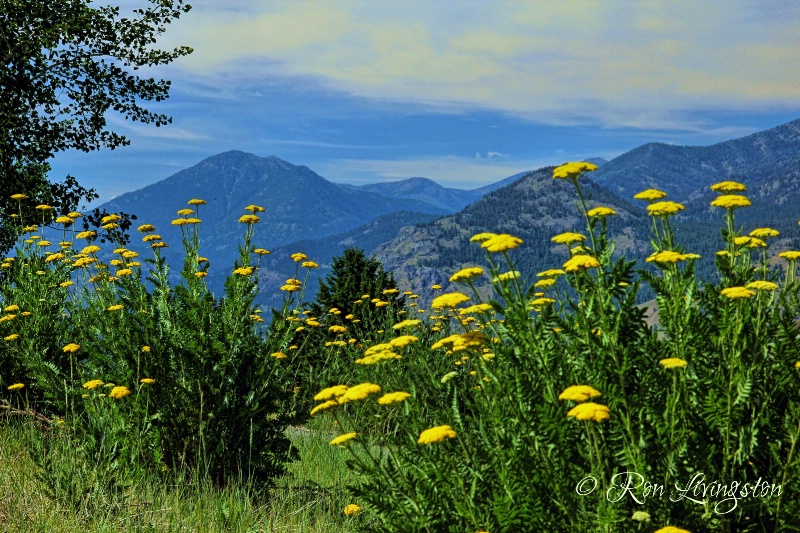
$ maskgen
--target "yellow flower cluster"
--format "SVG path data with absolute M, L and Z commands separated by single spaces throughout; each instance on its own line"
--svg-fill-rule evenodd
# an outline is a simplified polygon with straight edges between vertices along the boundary
M 666 358 L 659 361 L 659 364 L 666 369 L 682 368 L 688 365 L 688 362 L 680 358 Z
M 405 329 L 410 329 L 421 324 L 421 321 L 416 319 L 408 319 L 400 322 L 392 326 L 392 329 L 396 330 Z
M 778 285 L 772 282 L 761 280 L 756 280 L 746 285 L 747 289 L 759 290 L 772 291 L 778 289 Z
M 732 192 L 746 192 L 746 186 L 741 183 L 733 181 L 724 181 L 710 186 L 710 190 L 717 192 L 731 193 Z
M 633 198 L 641 200 L 654 201 L 659 200 L 667 196 L 667 193 L 656 189 L 647 189 L 633 196 Z
M 358 505 L 354 504 L 348 504 L 344 509 L 344 514 L 347 516 L 354 516 L 358 514 L 359 513 L 361 509 Z
M 357 437 L 357 433 L 351 432 L 339 436 L 330 441 L 330 445 L 340 445 L 344 444 Z
M 523 243 L 522 239 L 506 234 L 501 234 L 493 236 L 481 244 L 481 247 L 489 252 L 498 253 L 507 251 L 516 247 Z
M 568 417 L 573 417 L 579 420 L 587 421 L 592 420 L 599 422 L 610 418 L 610 412 L 608 407 L 604 405 L 591 402 L 581 403 L 570 410 L 567 414 Z
M 487 232 L 483 232 L 475 235 L 470 238 L 470 242 L 484 242 L 497 235 L 495 233 Z
M 752 205 L 750 201 L 747 197 L 740 195 L 721 195 L 710 203 L 711 206 L 720 207 L 731 210 L 742 207 L 747 207 Z
M 665 527 L 660 529 L 655 532 L 656 533 L 691 533 L 690 531 L 682 529 L 677 527 L 671 526 L 667 526 Z
M 430 306 L 435 309 L 450 308 L 454 308 L 461 304 L 471 300 L 468 296 L 459 292 L 454 292 L 441 295 L 435 298 Z
M 460 270 L 451 276 L 449 280 L 451 282 L 465 282 L 470 280 L 483 274 L 484 270 L 479 267 L 469 267 Z
M 123 386 L 116 386 L 112 388 L 110 394 L 109 392 L 109 397 L 116 399 L 121 399 L 131 394 L 131 391 L 127 387 Z
M 485 303 L 480 303 L 482 304 L 477 304 L 464 308 L 459 309 L 459 315 L 489 313 L 493 312 L 494 310 L 491 304 Z
M 597 165 L 585 162 L 568 162 L 555 168 L 553 172 L 553 179 L 565 179 L 578 177 L 585 172 L 595 171 L 598 167 Z
M 686 209 L 682 204 L 670 201 L 664 201 L 662 202 L 658 202 L 652 203 L 647 206 L 647 211 L 650 216 L 670 216 Z
M 567 232 L 555 236 L 551 238 L 551 241 L 560 244 L 570 245 L 572 243 L 585 241 L 587 239 L 584 235 L 577 233 L 571 232 Z
M 597 268 L 601 265 L 596 258 L 588 255 L 579 254 L 574 256 L 564 263 L 563 267 L 566 272 L 576 272 L 582 269 Z
M 726 297 L 730 299 L 734 299 L 749 298 L 755 296 L 755 292 L 744 287 L 738 286 L 726 288 L 721 291 L 721 295 Z
M 800 251 L 787 251 L 779 254 L 779 256 L 789 261 L 794 261 L 798 259 L 800 259 Z
M 592 387 L 587 385 L 574 385 L 576 386 L 571 386 L 564 390 L 558 397 L 559 400 L 570 400 L 578 402 L 584 402 L 591 398 L 602 396 L 600 392 Z
M 615 215 L 617 214 L 616 211 L 611 208 L 607 207 L 597 207 L 588 211 L 587 214 L 588 217 L 596 218 L 600 218 Z
M 480 348 L 488 339 L 488 337 L 482 333 L 477 331 L 471 331 L 460 334 L 451 335 L 440 340 L 432 345 L 431 349 L 437 349 L 449 347 L 454 353 L 466 350 L 470 348 Z
M 99 379 L 94 379 L 96 380 L 91 380 L 83 384 L 83 388 L 88 389 L 95 389 L 99 387 L 105 383 L 103 381 Z
M 547 278 L 555 278 L 559 276 L 565 275 L 565 271 L 560 269 L 549 269 L 538 273 L 536 277 Z
M 457 436 L 456 432 L 448 425 L 443 425 L 437 426 L 422 431 L 417 442 L 420 444 L 428 444 L 440 442 L 446 439 L 451 439 Z
M 755 237 L 761 239 L 770 238 L 778 236 L 780 233 L 776 230 L 769 228 L 757 228 L 749 233 L 750 237 Z
M 11 391 L 15 390 L 19 390 L 25 387 L 23 383 L 16 383 L 11 385 L 7 388 L 7 389 Z
M 691 259 L 699 259 L 700 255 L 691 253 L 683 254 L 669 250 L 663 250 L 665 251 L 655 252 L 646 259 L 646 262 L 667 263 L 674 263 Z
M 400 392 L 395 392 L 387 393 L 377 400 L 378 403 L 382 405 L 388 405 L 394 403 L 398 403 L 404 401 L 412 395 L 406 392 L 398 391 Z

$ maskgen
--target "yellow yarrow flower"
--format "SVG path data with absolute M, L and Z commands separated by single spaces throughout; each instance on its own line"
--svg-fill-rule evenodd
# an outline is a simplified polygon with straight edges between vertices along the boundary
M 337 398 L 343 395 L 348 389 L 348 385 L 336 385 L 331 387 L 326 388 L 321 391 L 314 396 L 314 400 L 320 401 L 323 400 L 327 400 L 333 398 Z
M 597 207 L 588 211 L 587 214 L 588 217 L 595 217 L 599 218 L 604 217 L 616 215 L 616 211 L 610 208 L 606 207 Z
M 399 391 L 385 394 L 380 398 L 376 401 L 381 405 L 388 405 L 394 403 L 398 403 L 404 401 L 412 395 L 406 392 Z
M 435 309 L 450 308 L 454 308 L 461 304 L 470 300 L 469 296 L 459 292 L 455 292 L 453 293 L 446 293 L 434 298 L 431 307 Z
M 124 308 L 125 307 L 121 304 L 115 304 L 117 305 L 113 305 L 107 308 L 107 311 L 112 311 L 110 312 L 117 311 L 118 311 Z
M 335 400 L 330 400 L 318 405 L 311 410 L 310 415 L 313 416 L 319 412 L 333 408 L 338 406 L 340 404 Z
M 319 266 L 316 262 L 310 261 L 305 261 L 301 263 L 301 267 L 306 268 L 314 269 L 319 268 Z
M 518 278 L 522 275 L 519 271 L 511 271 L 509 272 L 502 273 L 493 279 L 493 283 L 510 281 Z
M 733 181 L 724 181 L 710 186 L 710 190 L 717 192 L 723 192 L 727 193 L 734 192 L 746 192 L 746 186 L 741 183 Z
M 648 189 L 636 194 L 633 198 L 635 199 L 651 201 L 659 200 L 667 196 L 667 193 L 663 191 L 655 189 Z
M 295 262 L 301 262 L 307 260 L 308 258 L 306 254 L 297 252 L 289 256 Z
M 495 233 L 487 232 L 483 232 L 472 236 L 470 239 L 470 242 L 484 242 L 490 239 L 491 238 L 496 236 L 496 234 Z
M 208 203 L 207 202 L 201 199 L 192 199 L 188 201 L 188 205 L 205 205 Z
M 776 230 L 769 228 L 757 228 L 749 233 L 750 236 L 762 239 L 775 237 L 781 234 Z
M 28 198 L 29 197 L 23 194 L 15 194 L 10 197 L 10 198 L 14 200 L 20 201 Z
M 664 250 L 665 251 L 655 252 L 646 259 L 646 262 L 669 263 L 676 263 L 680 261 L 684 261 L 690 259 L 698 259 L 701 257 L 697 254 L 682 254 L 674 251 Z
M 131 391 L 127 387 L 123 386 L 116 386 L 112 388 L 110 394 L 109 392 L 109 397 L 116 399 L 121 399 L 131 394 Z
M 250 224 L 258 223 L 260 221 L 260 217 L 259 217 L 255 215 L 244 215 L 240 217 L 238 221 L 239 223 Z
M 759 290 L 763 290 L 772 291 L 778 289 L 778 285 L 774 283 L 767 281 L 762 280 L 758 280 L 747 284 L 746 288 L 750 289 Z
M 659 361 L 659 364 L 666 369 L 682 368 L 688 365 L 688 362 L 680 358 L 666 358 Z
M 755 296 L 755 292 L 744 287 L 739 286 L 733 287 L 726 288 L 721 291 L 721 295 L 726 297 L 730 299 L 734 299 L 749 298 Z
M 11 391 L 15 390 L 19 390 L 23 388 L 24 388 L 25 385 L 22 383 L 17 383 L 10 385 L 7 389 Z
M 457 434 L 450 425 L 442 425 L 427 429 L 421 432 L 418 440 L 418 444 L 427 444 L 440 442 L 446 439 L 456 438 Z
M 357 433 L 351 432 L 339 436 L 330 441 L 329 445 L 340 445 L 344 444 L 357 437 Z
M 575 255 L 566 262 L 564 263 L 563 267 L 566 272 L 576 272 L 582 269 L 597 268 L 600 266 L 599 261 L 594 257 L 587 255 Z
M 559 234 L 551 238 L 551 241 L 560 244 L 570 245 L 571 244 L 584 241 L 588 238 L 583 235 L 578 233 L 570 232 Z
M 251 204 L 245 207 L 245 210 L 253 213 L 258 212 L 265 212 L 265 210 L 263 207 Z
M 233 270 L 233 274 L 238 275 L 247 276 L 252 275 L 254 271 L 253 267 L 240 267 L 238 268 Z
M 794 261 L 798 259 L 800 259 L 800 251 L 787 251 L 780 253 L 779 256 L 789 261 Z
M 459 315 L 486 313 L 494 312 L 494 309 L 491 304 L 485 303 L 480 303 L 482 304 L 477 304 L 464 308 L 459 309 Z
M 720 207 L 731 210 L 742 207 L 747 207 L 752 205 L 750 201 L 747 197 L 740 195 L 721 195 L 710 203 L 711 206 Z
M 533 307 L 541 307 L 541 306 L 550 304 L 555 303 L 555 300 L 551 298 L 550 298 L 543 297 L 532 300 L 529 305 Z
M 354 504 L 347 504 L 349 505 L 345 506 L 344 511 L 343 511 L 346 516 L 353 516 L 357 515 L 360 511 L 361 509 L 358 505 Z
M 398 337 L 391 339 L 388 344 L 393 348 L 403 348 L 411 344 L 419 341 L 418 337 L 410 335 L 403 335 Z
M 656 533 L 691 533 L 690 531 L 682 529 L 677 527 L 671 526 L 667 526 L 665 527 L 660 529 L 655 532 Z
M 145 384 L 154 384 L 155 382 L 155 380 L 151 378 L 144 378 L 140 380 L 140 383 Z
M 346 403 L 350 401 L 356 401 L 366 399 L 371 394 L 377 393 L 381 391 L 381 387 L 378 385 L 366 382 L 349 388 L 343 395 L 338 398 L 338 403 Z
M 329 327 L 329 332 L 339 334 L 347 332 L 347 328 L 343 326 L 339 325 L 333 325 Z
M 483 274 L 484 272 L 483 268 L 479 267 L 469 267 L 460 270 L 451 276 L 449 280 L 451 282 L 463 282 L 468 281 Z
M 584 402 L 589 399 L 601 396 L 600 392 L 592 387 L 587 385 L 574 385 L 576 386 L 571 386 L 564 390 L 558 397 L 559 400 L 570 400 L 578 402 Z
M 10 335 L 9 335 L 4 338 L 5 341 L 11 341 L 15 340 L 19 338 L 19 334 L 15 333 Z
M 565 271 L 560 269 L 549 269 L 538 273 L 536 277 L 547 278 L 555 278 L 559 276 L 565 275 Z
M 138 231 L 142 233 L 150 232 L 155 231 L 155 227 L 151 224 L 143 224 L 138 227 L 137 230 Z
M 62 349 L 64 353 L 74 353 L 76 352 L 80 349 L 80 345 L 79 345 L 75 343 L 70 343 L 66 345 Z
M 573 417 L 579 420 L 587 421 L 590 420 L 597 422 L 610 418 L 610 412 L 608 407 L 604 405 L 591 402 L 582 403 L 571 409 L 567 414 L 568 417 Z
M 546 279 L 542 279 L 534 283 L 534 287 L 541 288 L 548 288 L 555 284 L 557 280 L 550 278 Z
M 685 210 L 685 207 L 681 204 L 670 201 L 665 201 L 661 202 L 655 202 L 647 206 L 647 211 L 650 216 L 670 216 L 675 214 L 680 211 Z
M 496 253 L 503 252 L 513 249 L 523 243 L 522 239 L 506 234 L 500 234 L 492 237 L 481 244 L 481 247 L 490 252 Z
M 568 162 L 555 168 L 553 172 L 553 179 L 565 179 L 578 177 L 584 173 L 593 171 L 597 169 L 597 165 L 585 162 Z
M 410 329 L 421 324 L 421 320 L 413 319 L 407 319 L 409 320 L 404 320 L 392 326 L 392 329 L 396 330 L 405 329 Z

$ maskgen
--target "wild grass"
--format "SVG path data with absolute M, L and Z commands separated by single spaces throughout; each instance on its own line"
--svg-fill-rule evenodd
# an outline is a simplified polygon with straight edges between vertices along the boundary
M 287 473 L 278 480 L 275 487 L 269 493 L 236 481 L 221 489 L 201 480 L 164 482 L 144 476 L 118 494 L 91 491 L 77 508 L 62 505 L 47 496 L 48 491 L 29 452 L 43 436 L 40 429 L 33 429 L 29 421 L 5 420 L 0 425 L 0 513 L 0 531 L 29 532 L 128 532 L 283 532 L 334 533 L 354 531 L 354 522 L 363 517 L 345 517 L 341 509 L 351 502 L 347 485 L 355 480 L 345 463 L 347 451 L 327 444 L 333 434 L 328 427 L 290 428 L 287 434 L 300 453 L 300 460 L 291 464 Z M 56 460 L 67 462 L 76 460 L 69 453 L 70 445 L 59 450 L 63 455 Z

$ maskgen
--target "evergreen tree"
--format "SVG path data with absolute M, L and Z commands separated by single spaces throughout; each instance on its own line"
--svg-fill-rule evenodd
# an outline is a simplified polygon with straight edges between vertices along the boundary
M 331 271 L 324 280 L 320 280 L 319 287 L 315 300 L 311 307 L 312 312 L 318 316 L 328 313 L 332 309 L 338 309 L 342 317 L 353 315 L 358 322 L 349 321 L 355 331 L 368 331 L 370 326 L 385 322 L 387 318 L 396 321 L 400 320 L 398 312 L 404 308 L 404 298 L 400 296 L 392 273 L 385 271 L 381 262 L 375 258 L 368 258 L 363 249 L 348 247 L 343 251 L 342 255 L 334 258 Z M 390 302 L 391 306 L 377 307 L 370 301 L 376 298 Z M 398 291 L 385 294 L 384 291 Z M 369 298 L 361 298 L 367 294 Z

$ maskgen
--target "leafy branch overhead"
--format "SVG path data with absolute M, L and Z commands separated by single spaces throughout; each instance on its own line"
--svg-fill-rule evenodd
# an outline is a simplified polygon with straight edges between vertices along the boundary
M 0 176 L 0 209 L 7 210 L 8 196 L 23 190 L 37 195 L 30 201 L 51 202 L 58 211 L 74 210 L 82 197 L 90 201 L 98 197 L 93 190 L 82 188 L 73 177 L 60 187 L 48 182 L 49 160 L 58 152 L 73 149 L 85 152 L 128 145 L 131 141 L 108 127 L 108 114 L 113 111 L 128 120 L 160 126 L 171 123 L 171 117 L 148 109 L 142 103 L 164 101 L 168 96 L 171 81 L 142 77 L 135 72 L 141 68 L 167 64 L 193 51 L 184 45 L 168 51 L 153 47 L 168 25 L 192 8 L 182 0 L 150 0 L 150 5 L 133 11 L 133 16 L 123 16 L 116 6 L 91 7 L 87 0 L 65 0 L 57 2 L 38 0 L 0 0 L 0 93 Z M 6 249 L 10 243 L 6 224 L 0 230 L 0 249 Z

